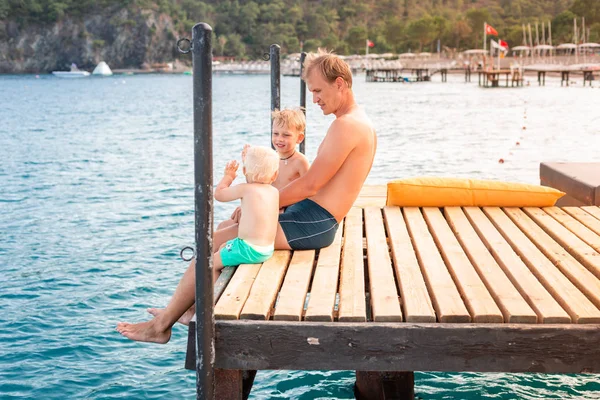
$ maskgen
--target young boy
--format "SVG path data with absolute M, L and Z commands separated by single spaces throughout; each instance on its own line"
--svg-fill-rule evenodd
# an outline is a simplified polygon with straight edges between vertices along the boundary
M 284 187 L 294 180 L 299 178 L 307 172 L 310 166 L 308 160 L 305 155 L 295 150 L 298 145 L 304 140 L 304 132 L 306 124 L 305 116 L 301 109 L 291 109 L 277 110 L 272 113 L 273 122 L 272 129 L 272 144 L 279 156 L 279 173 L 277 179 L 272 184 L 275 188 L 280 189 Z M 239 222 L 241 211 L 239 206 L 232 214 L 231 219 L 223 221 L 218 225 L 217 230 L 223 229 Z
M 273 184 L 279 176 L 278 167 L 280 163 L 278 154 L 270 148 L 246 145 L 242 152 L 243 172 L 246 177 L 247 183 L 230 186 L 235 179 L 239 165 L 236 160 L 228 162 L 225 168 L 224 175 L 215 190 L 214 196 L 217 201 L 226 202 L 241 199 L 241 208 L 245 216 L 239 218 L 238 237 L 223 244 L 213 256 L 213 278 L 216 282 L 223 267 L 265 262 L 273 254 L 275 237 L 278 224 L 278 205 L 279 199 L 278 190 Z M 187 325 L 195 313 L 193 304 L 181 317 L 178 322 Z M 164 311 L 162 309 L 148 308 L 147 312 L 156 317 Z M 221 223 L 218 229 L 234 224 L 233 220 L 228 220 Z
M 215 282 L 223 267 L 244 264 L 262 263 L 272 256 L 274 249 L 274 243 L 277 230 L 279 191 L 271 184 L 278 178 L 279 157 L 276 152 L 268 148 L 259 146 L 246 146 L 243 153 L 243 172 L 246 178 L 246 183 L 231 186 L 237 175 L 238 164 L 236 160 L 228 162 L 225 168 L 224 176 L 216 187 L 214 196 L 217 201 L 226 202 L 241 199 L 241 215 L 239 220 L 238 237 L 223 244 L 214 257 L 213 266 Z
M 305 155 L 295 150 L 296 146 L 304 140 L 304 132 L 306 124 L 304 113 L 299 109 L 285 109 L 281 111 L 277 110 L 272 113 L 273 124 L 272 129 L 272 143 L 280 158 L 279 169 L 279 175 L 277 179 L 273 184 L 277 189 L 281 189 L 294 180 L 305 174 L 309 168 L 309 162 Z

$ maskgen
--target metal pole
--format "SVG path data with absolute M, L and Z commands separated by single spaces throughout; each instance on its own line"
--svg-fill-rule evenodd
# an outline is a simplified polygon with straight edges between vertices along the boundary
M 300 106 L 305 116 L 306 116 L 306 83 L 302 77 L 303 76 L 304 62 L 306 58 L 306 52 L 302 52 L 300 58 L 300 78 L 301 76 L 300 83 Z M 304 139 L 300 145 L 300 152 L 305 154 L 306 134 L 306 126 L 305 128 L 304 135 Z
M 270 54 L 271 72 L 271 112 L 281 109 L 280 108 L 280 46 L 276 44 L 271 44 L 269 56 Z M 272 139 L 272 116 L 271 118 L 271 137 Z M 274 148 L 271 140 L 271 147 Z
M 214 328 L 213 305 L 213 256 L 212 252 L 213 208 L 212 113 L 212 29 L 207 23 L 197 23 L 192 30 L 194 127 L 195 223 L 196 257 L 195 271 L 196 281 L 195 290 L 196 318 L 196 391 L 198 400 L 214 399 Z

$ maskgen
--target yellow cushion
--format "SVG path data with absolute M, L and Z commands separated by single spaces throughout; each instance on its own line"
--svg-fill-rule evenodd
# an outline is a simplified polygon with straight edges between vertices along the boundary
M 436 207 L 451 206 L 481 206 L 522 207 L 529 206 L 538 207 L 553 206 L 557 200 L 566 193 L 549 187 L 519 183 L 484 180 L 453 178 L 425 177 L 390 181 L 387 185 L 387 205 L 402 206 Z

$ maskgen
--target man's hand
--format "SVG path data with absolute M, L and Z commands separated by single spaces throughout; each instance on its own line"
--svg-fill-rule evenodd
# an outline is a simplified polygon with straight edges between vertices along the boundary
M 233 160 L 228 162 L 225 168 L 224 175 L 227 177 L 231 178 L 232 182 L 237 176 L 237 172 L 239 165 L 238 161 Z

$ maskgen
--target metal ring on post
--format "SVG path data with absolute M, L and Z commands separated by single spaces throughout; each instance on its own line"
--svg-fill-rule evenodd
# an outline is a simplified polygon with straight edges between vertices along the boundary
M 177 41 L 177 47 L 179 52 L 183 54 L 187 54 L 191 52 L 193 50 L 193 46 L 189 38 L 182 38 Z M 179 44 L 183 42 L 187 42 L 189 44 L 189 48 L 188 50 L 184 50 L 181 46 L 181 45 Z
M 188 262 L 192 260 L 195 256 L 195 249 L 189 246 L 185 246 L 187 247 L 182 248 L 180 252 L 180 256 L 184 262 L 185 261 Z M 187 258 L 183 256 L 184 251 L 186 251 L 187 250 L 191 250 L 192 254 L 191 257 Z
M 270 54 L 268 53 L 263 53 L 263 56 L 262 57 L 264 61 L 270 61 Z

